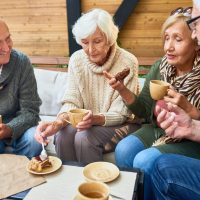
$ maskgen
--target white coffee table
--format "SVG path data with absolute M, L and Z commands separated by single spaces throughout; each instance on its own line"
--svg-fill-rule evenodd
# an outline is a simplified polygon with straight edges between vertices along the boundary
M 70 165 L 63 165 L 60 170 L 54 173 L 45 176 L 47 182 L 31 189 L 25 197 L 24 200 L 73 200 L 76 195 L 76 193 L 78 186 L 79 185 L 83 182 L 85 182 L 83 175 L 83 167 Z M 115 180 L 107 184 L 109 185 L 111 193 L 118 194 L 124 197 L 124 199 L 129 200 L 135 199 L 136 191 L 138 187 L 139 174 L 137 170 L 133 170 L 129 171 L 120 171 L 120 176 Z M 112 199 L 115 200 L 114 196 Z

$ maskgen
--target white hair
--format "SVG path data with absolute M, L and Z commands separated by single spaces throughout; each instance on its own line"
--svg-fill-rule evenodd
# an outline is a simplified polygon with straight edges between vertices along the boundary
M 87 13 L 83 14 L 77 21 L 73 27 L 72 30 L 72 32 L 75 38 L 77 43 L 81 45 L 82 44 L 81 40 L 86 38 L 95 32 L 97 28 L 98 27 L 106 37 L 108 42 L 112 45 L 116 42 L 118 35 L 119 30 L 117 26 L 115 25 L 112 17 L 107 11 L 100 9 L 93 9 Z
M 198 0 L 193 0 L 193 3 L 196 8 L 196 10 L 197 8 L 200 13 L 200 1 Z

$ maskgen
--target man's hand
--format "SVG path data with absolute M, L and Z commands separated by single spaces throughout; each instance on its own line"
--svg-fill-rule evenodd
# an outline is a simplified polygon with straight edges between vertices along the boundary
M 6 124 L 0 123 L 0 140 L 8 138 L 11 138 L 12 134 L 12 129 L 8 126 Z
M 184 138 L 190 138 L 192 133 L 192 120 L 188 114 L 182 109 L 176 105 L 169 103 L 167 105 L 167 110 L 162 108 L 158 105 L 156 107 L 156 112 L 158 113 L 157 120 L 160 125 L 161 128 L 165 130 L 166 134 L 167 135 L 173 138 L 181 139 Z

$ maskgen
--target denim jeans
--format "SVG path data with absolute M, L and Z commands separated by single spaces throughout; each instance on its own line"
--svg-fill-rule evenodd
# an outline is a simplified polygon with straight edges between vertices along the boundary
M 133 135 L 130 135 L 119 142 L 116 148 L 115 153 L 116 164 L 120 167 L 125 167 L 129 168 L 132 167 L 139 168 L 144 171 L 144 200 L 153 200 L 151 184 L 151 180 L 150 175 L 151 175 L 155 160 L 161 155 L 161 152 L 157 149 L 155 148 L 151 148 L 145 149 L 144 145 L 139 139 L 139 138 Z
M 171 154 L 162 154 L 156 161 L 153 172 L 152 176 L 152 180 L 154 192 L 156 199 L 159 200 L 196 200 L 200 199 L 200 160 L 195 159 L 179 155 Z
M 31 127 L 33 128 L 29 128 L 20 138 L 16 140 L 10 145 L 11 149 L 11 153 L 18 155 L 24 155 L 28 157 L 29 159 L 35 156 L 39 155 L 42 149 L 41 143 L 40 145 L 34 138 L 34 136 L 36 129 L 36 127 Z M 5 153 L 5 149 L 7 145 L 8 146 L 4 140 L 0 140 L 0 153 Z

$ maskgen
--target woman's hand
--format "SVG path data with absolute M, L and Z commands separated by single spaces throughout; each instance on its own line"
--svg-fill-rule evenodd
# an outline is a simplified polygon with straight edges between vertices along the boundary
M 164 100 L 167 102 L 169 102 L 176 105 L 180 107 L 187 113 L 189 113 L 190 109 L 191 111 L 192 105 L 187 99 L 184 95 L 177 92 L 171 88 L 168 91 L 167 96 L 164 97 Z
M 82 121 L 78 123 L 77 127 L 76 125 L 77 131 L 82 131 L 88 129 L 94 125 L 98 125 L 101 126 L 105 124 L 105 116 L 103 114 L 93 115 L 92 111 L 90 110 L 89 109 L 87 115 L 85 115 Z
M 200 111 L 194 106 L 190 103 L 184 95 L 177 92 L 171 88 L 168 91 L 167 96 L 164 97 L 164 100 L 167 102 L 169 102 L 180 107 L 181 108 L 193 119 L 198 119 L 200 115 Z
M 59 119 L 59 121 L 49 122 L 40 122 L 36 129 L 35 138 L 39 143 L 42 143 L 47 144 L 48 142 L 47 137 L 53 135 L 57 132 L 62 128 L 62 123 Z
M 77 129 L 77 131 L 82 131 L 90 128 L 91 126 L 92 128 L 93 122 L 93 114 L 91 110 L 88 110 L 88 113 L 84 116 L 82 121 L 78 123 L 76 127 Z
M 109 73 L 105 71 L 103 73 L 105 77 L 109 80 L 109 84 L 113 89 L 118 91 L 120 95 L 127 104 L 131 104 L 135 101 L 136 95 L 129 90 L 123 83 L 123 81 L 120 81 L 116 80 L 116 78 Z
M 123 83 L 123 81 L 119 81 L 113 76 L 109 73 L 105 71 L 103 71 L 104 76 L 109 80 L 108 82 L 111 87 L 115 90 L 116 90 L 120 93 L 122 90 L 126 89 L 126 88 Z

